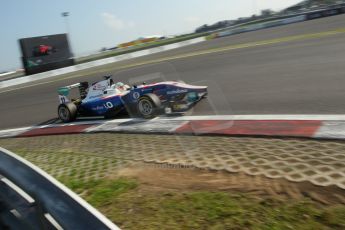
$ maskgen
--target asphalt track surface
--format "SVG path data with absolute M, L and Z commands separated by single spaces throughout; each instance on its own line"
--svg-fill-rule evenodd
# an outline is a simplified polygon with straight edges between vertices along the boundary
M 112 74 L 115 81 L 120 81 L 132 83 L 180 79 L 188 83 L 209 86 L 209 98 L 199 103 L 191 113 L 195 115 L 220 114 L 345 114 L 345 15 L 331 17 L 236 35 L 213 40 L 178 49 L 107 65 L 62 76 L 3 89 L 0 89 L 0 129 L 19 127 L 43 123 L 57 117 L 56 111 L 58 103 L 56 91 L 58 87 L 82 81 L 96 82 L 103 74 Z

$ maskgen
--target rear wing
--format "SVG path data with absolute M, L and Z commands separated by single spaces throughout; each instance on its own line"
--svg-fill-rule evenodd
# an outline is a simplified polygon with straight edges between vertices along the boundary
M 72 89 L 77 88 L 79 89 L 80 99 L 84 99 L 85 98 L 87 94 L 87 90 L 89 85 L 88 82 L 81 82 L 79 83 L 78 83 L 62 87 L 61 86 L 58 90 L 58 95 L 60 104 L 64 104 L 70 102 L 69 98 L 68 97 Z
M 59 103 L 61 104 L 65 104 L 70 102 L 70 98 L 69 100 L 68 95 L 70 94 L 70 90 L 74 88 L 78 88 L 80 85 L 80 83 L 77 83 L 72 85 L 61 87 L 58 89 L 58 93 Z
M 62 87 L 61 86 L 58 90 L 58 94 L 62 96 L 68 96 L 71 89 L 80 87 L 81 85 L 81 83 L 77 83 L 75 84 Z

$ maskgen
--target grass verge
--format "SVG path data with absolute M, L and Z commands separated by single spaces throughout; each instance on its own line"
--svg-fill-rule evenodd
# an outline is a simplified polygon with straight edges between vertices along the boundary
M 323 206 L 307 199 L 282 201 L 270 198 L 260 198 L 246 194 L 215 191 L 190 190 L 186 191 L 177 191 L 148 189 L 137 180 L 125 178 L 103 179 L 86 182 L 72 181 L 64 181 L 70 188 L 77 192 L 90 203 L 106 215 L 120 227 L 126 229 L 345 229 L 345 206 Z

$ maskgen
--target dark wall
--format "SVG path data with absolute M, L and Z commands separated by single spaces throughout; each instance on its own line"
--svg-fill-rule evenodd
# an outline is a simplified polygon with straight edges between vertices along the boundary
M 36 37 L 26 38 L 20 39 L 19 42 L 22 54 L 22 58 L 23 66 L 25 70 L 27 75 L 32 74 L 38 73 L 50 70 L 64 67 L 69 66 L 74 64 L 74 62 L 66 34 L 58 34 L 56 35 L 52 35 Z
M 340 6 L 331 7 L 328 9 L 319 10 L 312 12 L 307 13 L 306 15 L 308 20 L 311 20 L 319 18 L 331 16 L 345 13 L 345 5 L 338 5 Z

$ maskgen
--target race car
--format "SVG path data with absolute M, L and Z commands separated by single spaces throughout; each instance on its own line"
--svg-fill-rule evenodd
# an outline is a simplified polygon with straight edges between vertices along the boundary
M 48 45 L 40 45 L 33 48 L 33 56 L 35 56 L 36 57 L 49 55 L 55 52 L 56 52 L 56 48 Z
M 184 113 L 199 101 L 207 95 L 207 86 L 196 86 L 187 84 L 183 82 L 173 81 L 168 81 L 150 84 L 143 83 L 140 85 L 129 86 L 121 82 L 114 83 L 111 76 L 104 76 L 105 79 L 94 83 L 90 85 L 88 82 L 82 82 L 67 86 L 58 89 L 59 104 L 58 109 L 58 117 L 64 122 L 69 122 L 73 121 L 78 117 L 103 116 L 106 118 L 115 117 L 121 114 L 126 114 L 132 116 L 138 116 L 149 119 L 162 114 Z M 72 99 L 68 98 L 72 88 L 79 88 L 79 94 L 78 98 Z

